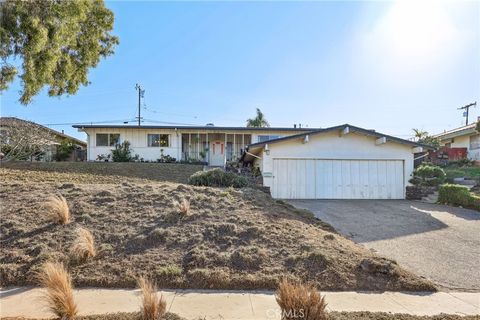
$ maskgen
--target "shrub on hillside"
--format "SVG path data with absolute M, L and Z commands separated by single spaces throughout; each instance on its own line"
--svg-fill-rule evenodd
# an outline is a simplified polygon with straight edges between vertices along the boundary
M 410 183 L 415 185 L 432 186 L 437 186 L 445 181 L 445 177 L 446 175 L 444 170 L 438 166 L 432 164 L 423 164 L 414 170 L 412 179 L 410 179 Z
M 248 180 L 244 177 L 231 172 L 226 172 L 219 168 L 209 170 L 205 171 L 200 171 L 190 176 L 189 180 L 189 184 L 197 186 L 225 187 L 229 187 L 240 188 L 248 186 Z
M 130 142 L 126 141 L 123 142 L 123 143 L 115 145 L 115 147 L 112 151 L 112 160 L 115 162 L 128 162 L 132 159 L 131 155 Z
M 455 169 L 446 169 L 445 171 L 446 175 L 445 182 L 452 183 L 453 183 L 455 178 L 461 178 L 465 177 L 465 173 L 463 170 Z
M 439 196 L 438 201 L 441 203 L 464 207 L 474 209 L 480 212 L 480 197 L 476 196 L 470 192 L 468 188 L 464 186 L 452 184 L 445 184 L 440 187 L 439 192 Z
M 451 161 L 448 162 L 448 166 L 455 167 L 469 167 L 473 166 L 474 162 L 474 160 L 471 160 L 467 158 L 462 158 L 462 159 Z

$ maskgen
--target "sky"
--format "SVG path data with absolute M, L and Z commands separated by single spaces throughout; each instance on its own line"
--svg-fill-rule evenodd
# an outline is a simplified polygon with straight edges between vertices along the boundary
M 0 98 L 1 115 L 18 117 L 34 121 L 82 139 L 86 136 L 71 127 L 71 123 L 112 122 L 135 124 L 138 99 L 134 84 L 138 83 L 146 90 L 141 108 L 145 124 L 171 123 L 197 125 L 212 123 L 218 126 L 244 126 L 246 119 L 255 116 L 255 108 L 260 108 L 272 126 L 292 127 L 294 123 L 310 127 L 326 127 L 347 123 L 404 138 L 412 137 L 412 127 L 436 133 L 461 126 L 465 120 L 457 108 L 480 99 L 480 2 L 407 1 L 392 2 L 351 2 L 339 1 L 321 2 L 133 2 L 107 1 L 106 5 L 115 13 L 114 33 L 121 40 L 114 53 L 89 72 L 90 86 L 81 87 L 76 95 L 57 98 L 48 97 L 45 89 L 28 107 L 18 103 L 20 84 L 17 79 Z M 474 121 L 480 114 L 480 104 L 469 113 Z

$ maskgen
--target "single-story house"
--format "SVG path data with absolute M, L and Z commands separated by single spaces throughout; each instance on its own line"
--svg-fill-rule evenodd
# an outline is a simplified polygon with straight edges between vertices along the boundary
M 212 166 L 224 166 L 227 161 L 237 161 L 242 154 L 246 145 L 314 130 L 310 128 L 291 127 L 287 128 L 278 128 L 269 127 L 265 128 L 243 127 L 222 127 L 210 125 L 202 126 L 166 126 L 144 125 L 139 126 L 125 125 L 74 125 L 78 130 L 87 133 L 87 156 L 89 161 L 96 161 L 111 153 L 115 145 L 124 141 L 129 141 L 133 156 L 137 155 L 147 161 L 156 161 L 163 155 L 172 157 L 179 161 L 200 161 L 205 162 Z
M 477 130 L 477 123 L 471 124 L 454 129 L 435 135 L 435 137 L 439 139 L 441 145 L 450 148 L 467 148 L 467 157 L 472 160 L 480 160 L 480 134 Z
M 62 130 L 61 132 L 31 121 L 26 120 L 14 117 L 0 117 L 0 136 L 4 134 L 6 137 L 13 132 L 21 136 L 15 138 L 25 140 L 24 144 L 28 144 L 28 140 L 32 138 L 31 135 L 38 133 L 43 133 L 39 139 L 48 139 L 45 143 L 47 146 L 45 152 L 37 159 L 41 161 L 52 161 L 56 159 L 58 148 L 63 141 L 67 140 L 73 144 L 74 149 L 66 160 L 71 161 L 82 161 L 86 159 L 85 151 L 87 147 L 87 143 L 86 142 L 66 134 Z M 9 141 L 2 141 L 5 139 L 0 139 L 2 143 L 9 144 Z M 22 134 L 26 131 L 29 131 L 28 134 Z
M 240 160 L 246 163 L 250 163 L 259 167 L 262 173 L 264 186 L 270 187 L 271 193 L 274 198 L 288 199 L 404 199 L 406 187 L 414 169 L 414 154 L 430 147 L 425 145 L 346 124 L 342 125 L 250 144 Z

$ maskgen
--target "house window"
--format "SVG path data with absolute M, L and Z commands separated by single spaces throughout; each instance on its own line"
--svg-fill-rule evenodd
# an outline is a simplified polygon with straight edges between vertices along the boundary
M 274 139 L 280 138 L 280 136 L 278 135 L 259 135 L 258 138 L 258 142 L 262 142 Z
M 147 135 L 148 147 L 169 147 L 169 135 L 167 134 L 149 134 Z
M 470 136 L 470 150 L 479 149 L 480 149 L 480 134 L 476 134 L 478 135 Z
M 104 133 L 106 134 L 96 134 L 96 146 L 114 146 L 118 144 L 119 144 L 120 138 L 120 134 L 110 134 Z

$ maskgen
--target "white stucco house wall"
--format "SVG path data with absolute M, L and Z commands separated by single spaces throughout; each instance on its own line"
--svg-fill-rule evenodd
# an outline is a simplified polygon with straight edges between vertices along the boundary
M 476 129 L 477 123 L 473 123 L 466 126 L 460 127 L 452 130 L 446 131 L 440 134 L 435 135 L 440 141 L 440 145 L 452 148 L 467 148 L 467 157 L 472 160 L 480 160 L 480 134 Z
M 264 186 L 270 187 L 271 193 L 274 198 L 290 199 L 404 199 L 406 187 L 414 169 L 414 153 L 420 152 L 429 147 L 421 144 L 353 126 L 346 124 L 338 126 L 322 129 L 249 145 L 241 160 L 259 167 L 262 173 Z
M 168 155 L 179 161 L 203 161 L 212 166 L 224 166 L 227 161 L 237 161 L 248 144 L 264 141 L 310 131 L 315 129 L 294 127 L 288 128 L 276 128 L 220 127 L 208 125 L 204 126 L 159 126 L 143 125 L 139 126 L 125 125 L 74 125 L 73 127 L 87 134 L 87 161 L 98 161 L 102 155 L 110 154 L 115 145 L 124 141 L 129 141 L 133 156 L 137 155 L 146 161 L 157 161 L 162 155 Z

